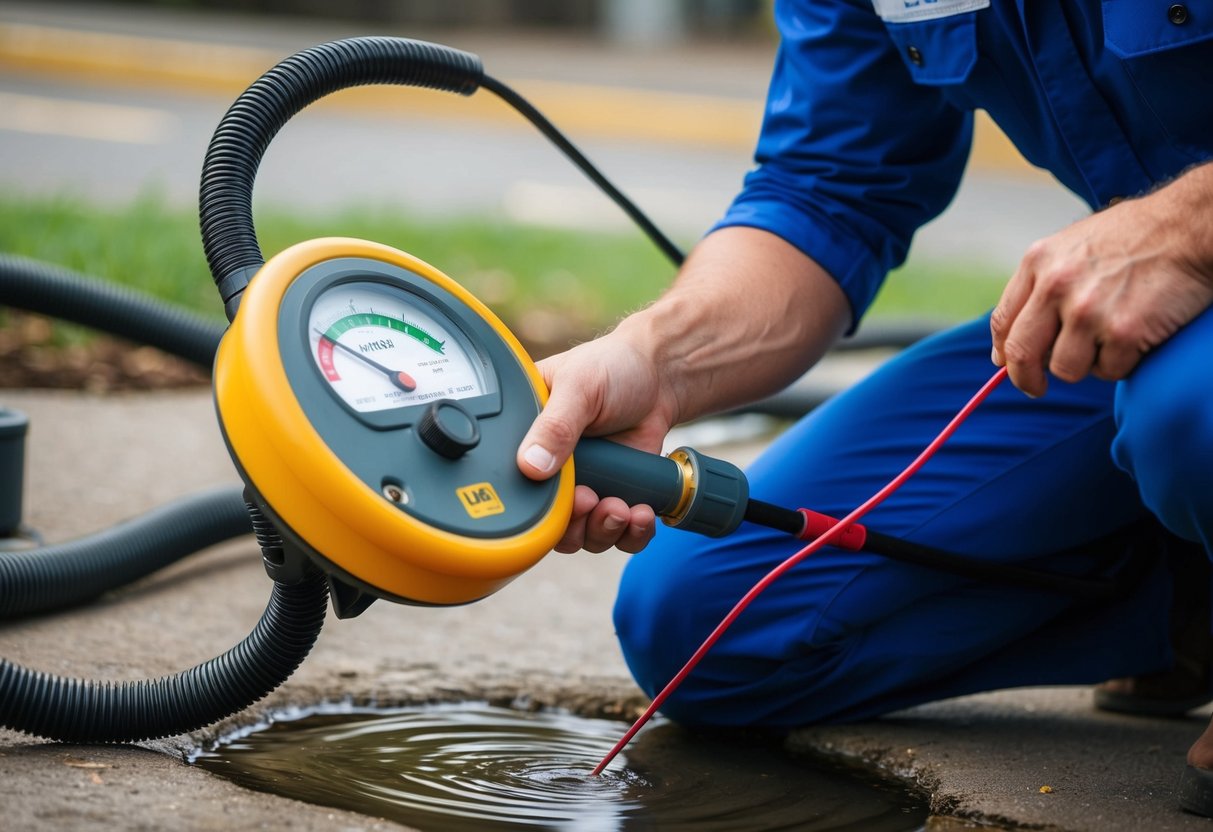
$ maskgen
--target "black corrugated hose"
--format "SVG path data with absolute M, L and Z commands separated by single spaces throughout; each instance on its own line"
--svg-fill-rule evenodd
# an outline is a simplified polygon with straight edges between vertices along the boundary
M 263 261 L 252 218 L 252 192 L 255 175 L 270 141 L 290 118 L 311 103 L 328 94 L 349 87 L 370 84 L 396 84 L 424 87 L 469 95 L 475 92 L 482 76 L 481 62 L 475 55 L 434 44 L 397 38 L 367 37 L 324 43 L 290 56 L 265 73 L 234 101 L 215 131 L 205 157 L 200 184 L 200 222 L 204 251 L 230 319 L 235 313 L 234 302 Z
M 580 169 L 630 216 L 664 253 L 678 264 L 683 254 L 626 196 L 616 189 L 549 121 L 506 85 L 484 74 L 479 56 L 433 43 L 394 37 L 360 37 L 326 43 L 298 52 L 268 71 L 236 100 L 222 119 L 212 139 L 204 161 L 200 189 L 200 221 L 205 255 L 230 320 L 235 314 L 239 296 L 263 261 L 252 218 L 252 192 L 257 170 L 270 141 L 293 115 L 326 95 L 346 88 L 374 84 L 392 84 L 428 88 L 470 96 L 483 86 L 524 115 Z
M 323 625 L 328 600 L 326 576 L 313 569 L 297 584 L 275 582 L 270 602 L 253 632 L 225 654 L 181 673 L 154 680 L 114 683 L 57 677 L 0 659 L 0 725 L 40 737 L 69 742 L 131 742 L 179 734 L 209 725 L 256 702 L 287 679 L 309 653 Z M 228 488 L 192 496 L 91 537 L 31 552 L 0 553 L 0 618 L 75 604 L 138 578 L 195 551 L 250 531 L 251 524 L 241 490 Z
M 297 585 L 275 583 L 269 604 L 252 633 L 225 654 L 178 674 L 145 681 L 114 683 L 65 678 L 32 671 L 0 658 L 0 724 L 23 732 L 60 741 L 88 743 L 135 742 L 184 733 L 207 726 L 258 701 L 289 678 L 310 651 L 323 624 L 328 600 L 326 576 L 315 570 Z
M 241 489 L 229 487 L 196 494 L 165 505 L 146 514 L 84 538 L 31 551 L 0 551 L 0 619 L 40 613 L 77 605 L 157 571 L 196 551 L 251 532 L 251 525 Z
M 206 318 L 129 289 L 89 278 L 67 269 L 18 256 L 0 254 L 0 305 L 38 313 L 79 324 L 157 348 L 210 370 L 224 327 L 220 321 Z

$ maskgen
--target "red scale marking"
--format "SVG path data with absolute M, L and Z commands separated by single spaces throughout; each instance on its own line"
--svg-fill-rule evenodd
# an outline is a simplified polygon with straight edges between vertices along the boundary
M 332 342 L 326 338 L 321 338 L 318 343 L 317 354 L 319 363 L 325 378 L 331 381 L 337 381 L 341 378 L 335 367 L 334 360 L 334 346 Z

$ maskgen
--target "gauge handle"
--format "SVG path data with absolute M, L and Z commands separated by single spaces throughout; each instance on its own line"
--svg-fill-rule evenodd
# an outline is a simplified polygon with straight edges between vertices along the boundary
M 588 486 L 600 497 L 615 496 L 632 505 L 648 504 L 668 525 L 713 537 L 723 536 L 735 530 L 744 517 L 749 495 L 748 483 L 743 472 L 731 463 L 702 454 L 690 448 L 679 448 L 666 457 L 645 452 L 606 440 L 585 438 L 579 442 L 574 452 L 575 481 L 579 484 Z

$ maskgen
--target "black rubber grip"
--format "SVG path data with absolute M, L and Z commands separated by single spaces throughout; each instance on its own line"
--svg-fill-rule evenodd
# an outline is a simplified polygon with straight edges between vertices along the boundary
M 581 439 L 574 452 L 575 482 L 588 486 L 600 497 L 613 496 L 622 499 L 629 505 L 650 505 L 658 515 L 667 514 L 678 506 L 683 492 L 682 473 L 677 463 L 665 457 L 645 452 L 603 439 Z

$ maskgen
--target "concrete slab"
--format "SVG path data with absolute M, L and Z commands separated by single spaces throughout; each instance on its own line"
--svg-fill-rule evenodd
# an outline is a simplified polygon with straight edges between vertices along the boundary
M 471 606 L 438 610 L 379 604 L 354 621 L 330 620 L 314 651 L 294 678 L 261 706 L 237 718 L 242 725 L 263 717 L 270 709 L 352 697 L 360 701 L 398 702 L 478 698 L 507 703 L 520 694 L 589 713 L 630 713 L 641 703 L 614 645 L 609 616 L 612 589 L 623 557 L 612 554 L 581 557 L 552 556 L 498 595 Z M 175 497 L 214 485 L 238 482 L 221 441 L 207 392 L 104 397 L 60 393 L 3 391 L 0 401 L 31 416 L 26 521 L 54 543 L 99 529 Z M 367 829 L 396 827 L 355 816 L 249 793 L 180 762 L 181 753 L 209 739 L 213 731 L 139 747 L 79 747 L 52 745 L 0 730 L 0 777 L 6 785 L 4 829 L 73 828 L 99 825 L 112 829 L 217 828 Z M 271 590 L 251 538 L 211 549 L 95 604 L 60 615 L 23 619 L 0 628 L 0 655 L 37 670 L 95 679 L 140 679 L 176 672 L 225 651 L 253 628 Z
M 51 744 L 0 731 L 0 776 L 5 784 L 5 828 L 222 829 L 389 829 L 394 824 L 248 792 L 181 762 L 181 754 L 229 728 L 255 722 L 272 709 L 327 700 L 392 703 L 477 698 L 505 704 L 520 697 L 593 715 L 631 716 L 642 704 L 615 646 L 609 615 L 613 590 L 624 556 L 612 554 L 550 557 L 497 595 L 471 606 L 439 610 L 377 604 L 358 620 L 329 622 L 312 656 L 286 685 L 258 706 L 207 731 L 138 746 L 95 747 Z M 1171 793 L 1187 747 L 1204 725 L 1200 718 L 1167 722 L 1098 715 L 1089 708 L 1089 691 L 1073 688 L 997 692 L 924 706 L 866 724 L 805 729 L 791 736 L 789 747 L 885 772 L 924 788 L 940 815 L 1013 828 L 1081 830 L 1205 830 L 1212 822 L 1180 813 Z M 0 403 L 31 415 L 26 521 L 55 542 L 83 534 L 203 487 L 236 482 L 205 391 L 101 397 L 75 393 L 3 391 Z M 12 622 L 0 629 L 0 655 L 43 671 L 91 678 L 134 679 L 175 672 L 227 649 L 252 628 L 270 592 L 251 540 L 214 548 L 82 609 Z M 743 458 L 758 446 L 733 449 Z
M 1013 827 L 1065 830 L 1208 830 L 1213 821 L 1180 812 L 1174 796 L 1187 749 L 1208 723 L 1207 709 L 1185 719 L 1165 720 L 1103 714 L 1092 709 L 1090 688 L 1035 688 L 974 695 L 917 707 L 866 724 L 804 728 L 789 737 L 788 747 L 850 762 L 866 769 L 875 767 L 916 783 L 930 795 L 931 809 L 938 814 Z

